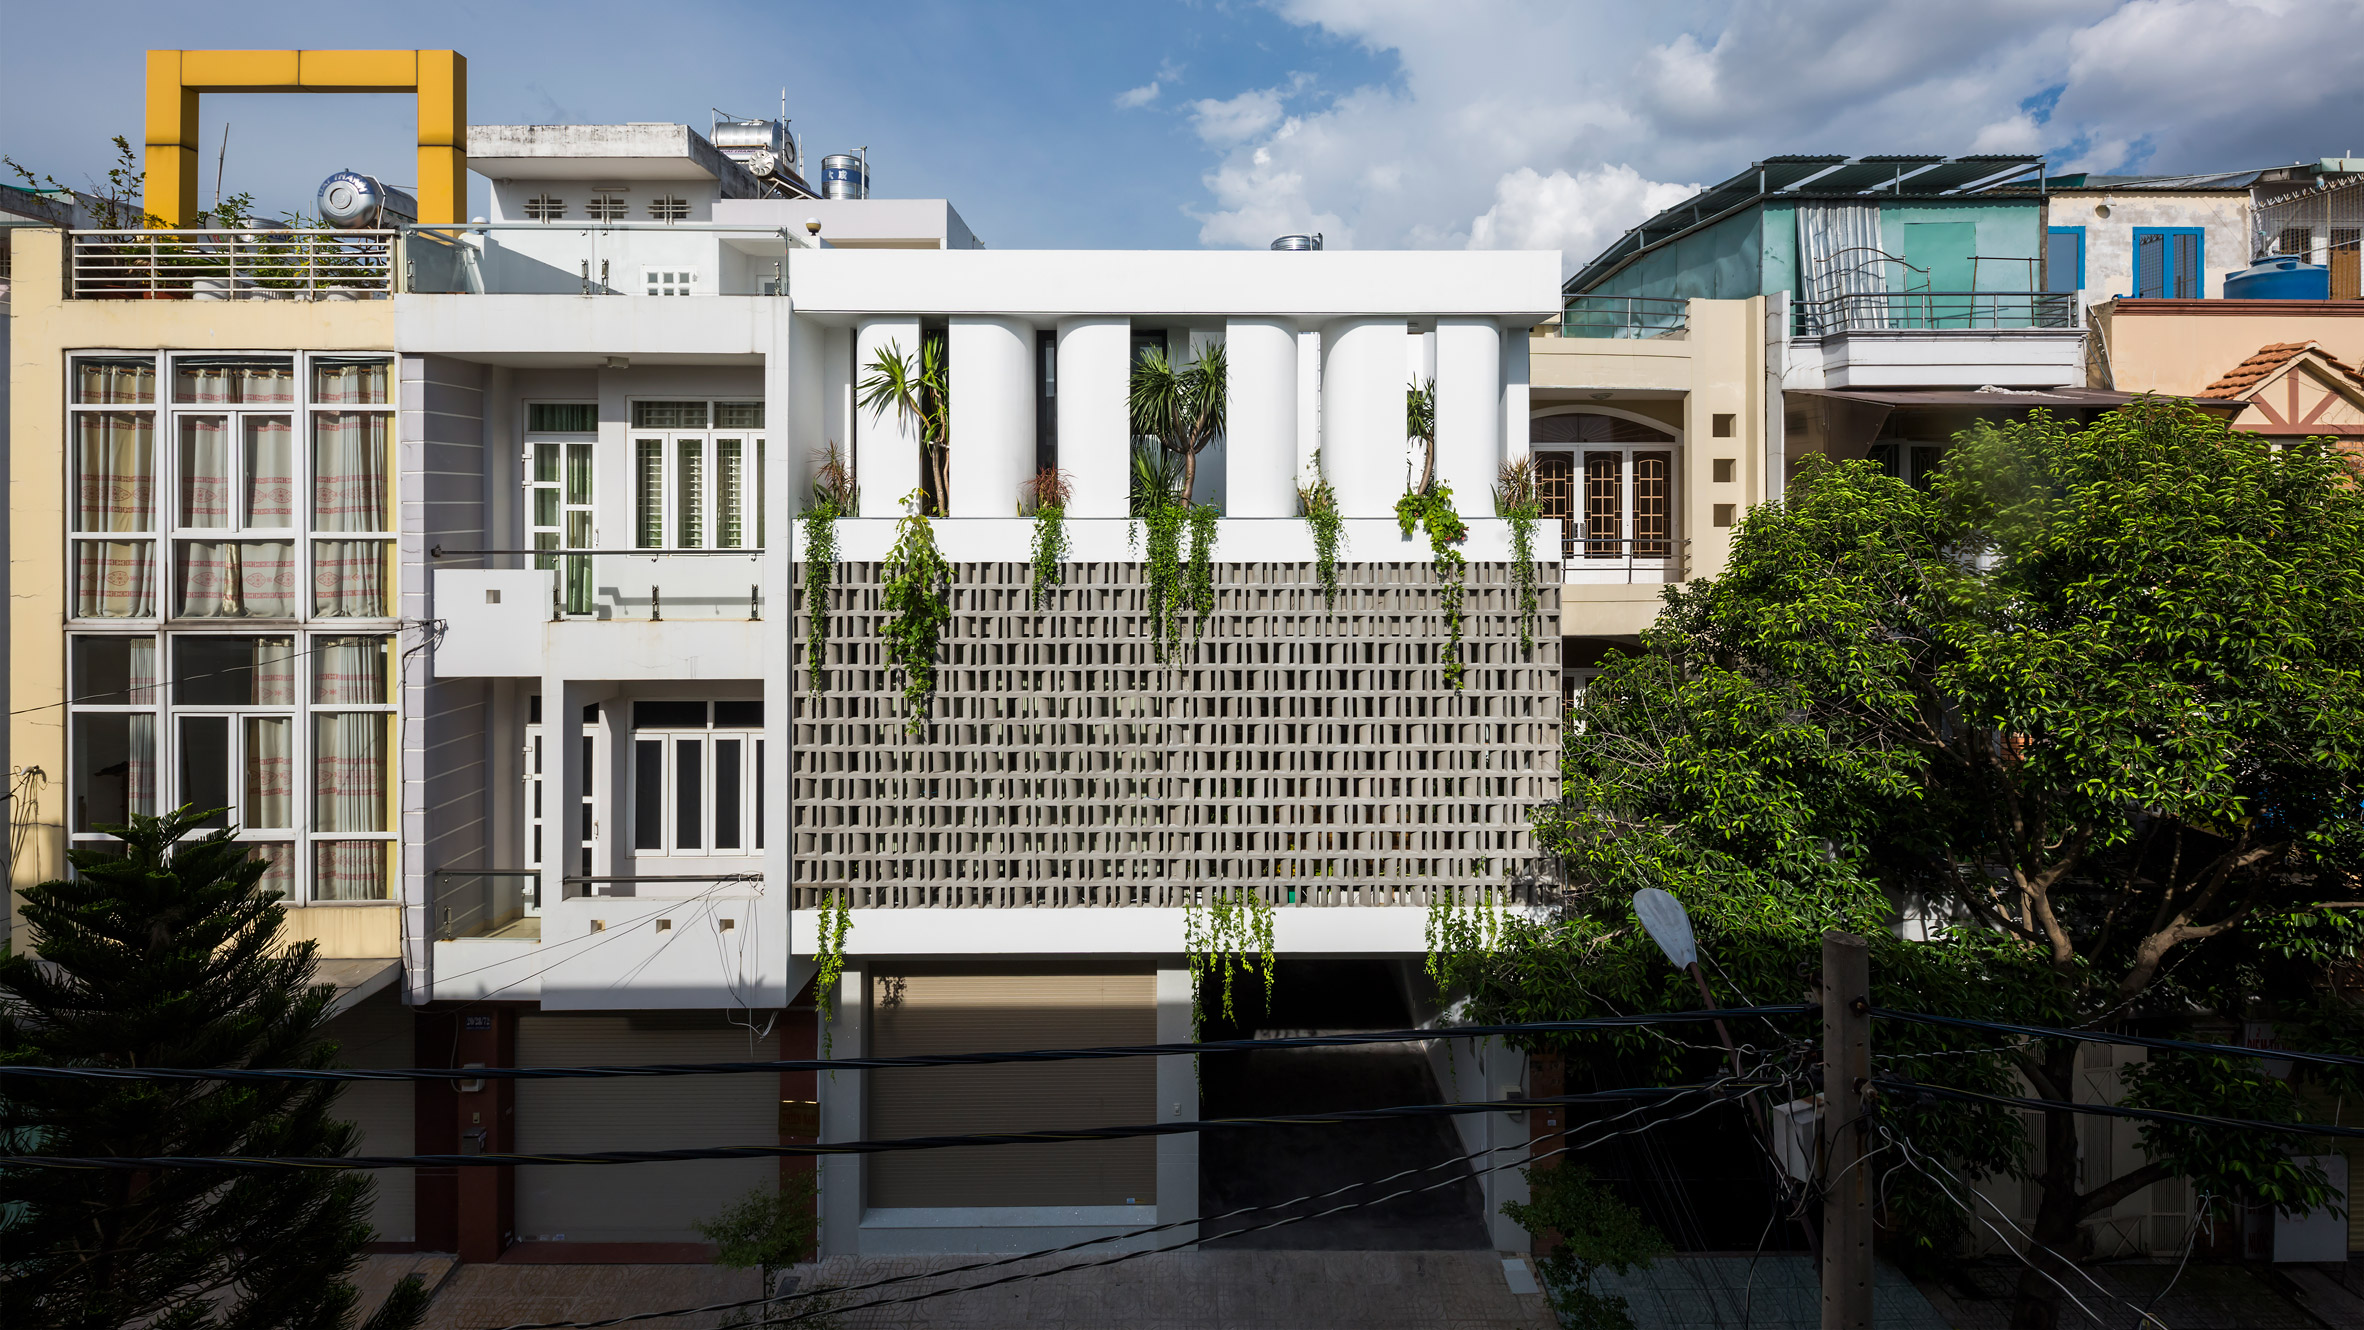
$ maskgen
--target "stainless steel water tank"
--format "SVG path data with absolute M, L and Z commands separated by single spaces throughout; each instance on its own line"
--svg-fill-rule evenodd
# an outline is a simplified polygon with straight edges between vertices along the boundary
M 868 197 L 870 184 L 865 163 L 861 155 L 840 153 L 827 155 L 822 160 L 822 196 L 827 199 L 862 199 Z
M 1323 249 L 1323 240 L 1320 232 L 1311 235 L 1299 234 L 1284 235 L 1271 242 L 1270 249 L 1276 251 L 1319 251 Z
M 320 187 L 315 201 L 320 220 L 329 227 L 343 229 L 369 229 L 390 227 L 400 223 L 416 223 L 418 206 L 412 196 L 373 177 L 349 170 L 340 170 L 327 178 Z
M 755 150 L 768 150 L 777 155 L 787 156 L 785 126 L 775 120 L 726 120 L 714 121 L 712 142 L 716 148 L 735 158 L 741 158 Z

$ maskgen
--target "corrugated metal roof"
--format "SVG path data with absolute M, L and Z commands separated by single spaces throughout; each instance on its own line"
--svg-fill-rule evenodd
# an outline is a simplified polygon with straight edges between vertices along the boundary
M 2008 154 L 1949 157 L 1919 154 L 1858 157 L 1793 155 L 1768 158 L 1656 215 L 1625 233 L 1564 283 L 1564 292 L 1579 295 L 1641 255 L 1686 235 L 1739 208 L 1774 198 L 1919 198 L 1956 197 L 1997 180 L 2041 169 L 2042 157 Z

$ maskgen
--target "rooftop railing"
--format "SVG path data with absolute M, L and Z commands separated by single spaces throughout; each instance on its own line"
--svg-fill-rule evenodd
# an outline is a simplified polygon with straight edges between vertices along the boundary
M 1922 291 L 1847 293 L 1819 300 L 1800 300 L 1793 305 L 1793 334 L 1799 336 L 1817 336 L 1856 331 L 1905 331 L 2073 329 L 2079 326 L 2076 294 L 2065 292 L 1967 292 Z
M 1557 322 L 1543 326 L 1563 338 L 1636 339 L 1677 339 L 1687 337 L 1687 299 L 1622 296 L 1584 295 L 1571 297 Z
M 67 295 L 73 299 L 312 300 L 383 299 L 393 291 L 395 232 L 379 230 L 139 230 L 83 230 L 70 232 Z
M 788 252 L 815 247 L 805 235 L 788 229 L 712 223 L 505 222 L 405 227 L 401 248 L 401 289 L 412 294 L 726 295 L 781 295 L 790 279 Z

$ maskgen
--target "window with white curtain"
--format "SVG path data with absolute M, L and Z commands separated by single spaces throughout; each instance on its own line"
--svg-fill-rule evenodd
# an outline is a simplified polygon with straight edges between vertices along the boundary
M 158 456 L 156 452 L 156 357 L 81 357 L 73 363 L 67 427 L 70 457 L 70 575 L 73 580 L 72 615 L 87 619 L 146 619 L 155 615 Z
M 213 812 L 202 825 L 229 828 L 268 866 L 265 882 L 290 900 L 319 902 L 391 900 L 391 639 L 381 635 L 175 633 L 164 636 L 76 634 L 69 639 L 70 835 L 77 848 L 106 848 L 116 843 L 102 828 L 186 805 Z

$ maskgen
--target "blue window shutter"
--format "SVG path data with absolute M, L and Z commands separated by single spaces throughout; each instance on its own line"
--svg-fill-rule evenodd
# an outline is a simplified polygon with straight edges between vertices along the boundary
M 2166 261 L 2166 236 L 2156 232 L 2138 234 L 2136 238 L 2136 271 L 2135 296 L 2139 298 L 2157 298 L 2167 294 Z
M 2178 231 L 2171 236 L 2174 243 L 2174 295 L 2178 298 L 2196 299 L 2203 297 L 2201 249 L 2202 233 L 2195 231 Z

